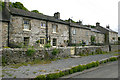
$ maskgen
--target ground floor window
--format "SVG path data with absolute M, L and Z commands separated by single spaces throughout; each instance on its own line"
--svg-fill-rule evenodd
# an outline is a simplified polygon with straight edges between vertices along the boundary
M 28 46 L 29 42 L 29 37 L 24 37 L 24 45 L 27 46 Z
M 53 46 L 56 46 L 57 44 L 57 39 L 55 38 L 53 38 Z
M 45 38 L 40 38 L 40 44 L 45 44 Z

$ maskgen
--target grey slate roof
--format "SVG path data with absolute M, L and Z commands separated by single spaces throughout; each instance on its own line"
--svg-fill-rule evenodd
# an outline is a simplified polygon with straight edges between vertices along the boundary
M 27 17 L 38 19 L 50 21 L 61 23 L 66 24 L 68 24 L 68 22 L 66 22 L 60 19 L 57 19 L 54 17 L 41 14 L 28 11 L 22 10 L 23 9 L 12 8 L 8 8 L 10 9 L 10 13 L 14 15 L 17 15 Z
M 99 31 L 93 28 L 89 28 L 91 29 L 91 31 L 99 33 L 101 33 L 101 31 Z
M 100 26 L 101 27 L 107 30 L 108 31 L 116 33 L 119 33 L 115 31 L 113 31 L 113 30 L 109 28 L 110 29 Z

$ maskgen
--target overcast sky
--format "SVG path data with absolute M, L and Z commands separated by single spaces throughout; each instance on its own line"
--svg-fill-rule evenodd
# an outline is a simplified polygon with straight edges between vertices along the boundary
M 52 15 L 56 12 L 60 12 L 60 15 L 61 19 L 65 20 L 66 19 L 71 18 L 76 21 L 81 20 L 83 21 L 83 24 L 87 24 L 94 25 L 97 23 L 95 22 L 100 22 L 100 25 L 104 27 L 109 24 L 110 28 L 118 32 L 118 3 L 120 0 L 11 0 L 9 1 L 15 2 L 17 1 L 23 3 L 25 7 L 31 11 L 32 10 L 37 10 L 42 13 L 46 15 L 54 16 Z

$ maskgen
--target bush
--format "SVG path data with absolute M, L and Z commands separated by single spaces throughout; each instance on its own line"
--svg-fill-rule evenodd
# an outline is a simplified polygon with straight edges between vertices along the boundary
M 73 69 L 70 69 L 69 72 L 69 74 L 72 74 L 73 73 Z
M 57 55 L 59 52 L 59 50 L 55 48 L 54 50 L 53 48 L 52 55 Z
M 51 73 L 53 74 L 48 74 L 46 78 L 47 80 L 51 80 L 59 78 L 59 73 Z
M 28 56 L 32 56 L 35 52 L 35 49 L 31 48 L 28 48 L 26 52 L 27 57 Z
M 59 77 L 61 77 L 65 75 L 64 72 L 60 71 L 59 73 Z
M 50 43 L 48 43 L 44 45 L 44 48 L 50 48 L 51 47 Z
M 7 62 L 5 58 L 5 57 L 2 56 L 2 65 L 5 66 Z
M 116 57 L 112 57 L 108 60 L 111 61 L 116 61 L 118 59 Z
M 46 76 L 44 75 L 40 75 L 36 77 L 35 80 L 46 80 Z

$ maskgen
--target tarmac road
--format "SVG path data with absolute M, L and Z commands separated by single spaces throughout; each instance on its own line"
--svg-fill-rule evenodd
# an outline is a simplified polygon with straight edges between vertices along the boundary
M 90 71 L 80 74 L 76 73 L 78 74 L 76 75 L 72 74 L 71 77 L 72 76 L 71 78 L 118 78 L 118 61 L 114 61 L 116 62 L 112 62 L 102 65 L 99 67 L 91 71 Z M 72 75 L 74 75 L 73 77 Z

